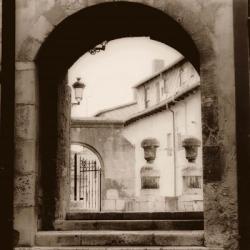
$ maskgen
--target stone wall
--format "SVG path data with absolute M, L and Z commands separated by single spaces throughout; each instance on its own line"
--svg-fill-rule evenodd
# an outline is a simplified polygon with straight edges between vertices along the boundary
M 133 200 L 135 188 L 135 163 L 134 146 L 122 136 L 123 123 L 119 121 L 115 121 L 95 118 L 87 120 L 73 120 L 71 128 L 71 143 L 74 144 L 87 145 L 98 152 L 102 160 L 103 165 L 102 170 L 101 199 L 102 199 L 101 210 L 104 211 L 125 211 L 129 210 L 131 200 Z
M 168 0 L 164 1 L 152 0 L 137 0 L 127 2 L 143 4 L 140 6 L 148 6 L 166 14 L 188 33 L 198 49 L 200 60 L 201 94 L 202 101 L 203 121 L 204 184 L 205 207 L 204 211 L 205 225 L 205 245 L 210 246 L 221 246 L 228 250 L 238 249 L 238 229 L 237 182 L 235 110 L 235 85 L 233 17 L 233 0 L 214 0 L 210 1 L 196 0 Z M 57 93 L 47 96 L 51 88 L 48 87 L 48 93 L 34 95 L 37 88 L 43 84 L 36 78 L 36 74 L 40 67 L 34 63 L 41 45 L 46 43 L 49 48 L 50 43 L 46 38 L 51 36 L 51 32 L 59 29 L 63 30 L 65 26 L 61 22 L 75 13 L 87 7 L 96 5 L 103 2 L 119 2 L 121 1 L 83 0 L 76 1 L 68 0 L 43 0 L 39 1 L 29 0 L 22 1 L 16 0 L 16 76 L 16 112 L 15 141 L 16 145 L 15 182 L 15 213 L 14 217 L 15 227 L 20 233 L 20 244 L 27 245 L 32 245 L 34 240 L 34 234 L 37 229 L 36 208 L 36 176 L 38 172 L 38 164 L 42 154 L 37 157 L 38 142 L 37 130 L 43 128 L 46 117 L 38 123 L 38 96 L 45 101 L 49 99 L 52 104 L 57 105 L 53 100 Z M 75 51 L 76 47 L 53 46 L 51 48 L 51 61 L 47 60 L 44 64 L 49 65 L 50 70 L 55 68 L 59 78 L 63 78 L 67 67 L 72 66 L 73 60 L 81 56 L 80 51 Z M 158 36 L 160 40 L 174 47 L 186 56 L 191 57 L 192 52 L 184 41 L 171 41 L 170 37 L 164 38 L 161 34 L 168 34 L 159 30 Z M 76 34 L 85 34 L 80 43 L 87 45 L 82 49 L 83 54 L 91 45 L 95 45 L 93 37 L 99 35 L 98 39 L 105 40 L 105 36 L 100 33 L 92 33 L 78 32 L 86 28 L 81 25 Z M 52 106 L 46 110 L 52 120 L 57 116 L 51 113 L 55 106 Z M 65 55 L 62 60 L 52 61 L 54 54 Z M 197 69 L 200 65 L 194 59 L 194 63 Z M 51 86 L 58 83 L 52 79 Z M 71 30 L 77 30 L 76 26 L 72 25 Z M 62 63 L 66 63 L 60 68 L 56 67 Z M 48 71 L 44 70 L 44 75 L 48 75 Z M 86 40 L 92 40 L 88 44 Z M 131 24 L 130 29 L 135 27 Z M 148 24 L 143 26 L 149 28 Z M 67 19 L 69 24 L 71 19 Z
M 36 79 L 36 75 L 34 71 L 34 63 L 16 63 L 16 85 L 18 86 L 16 89 L 16 121 L 15 126 L 16 130 L 15 149 L 15 177 L 14 184 L 15 182 L 14 201 L 14 227 L 20 234 L 20 244 L 29 244 L 30 242 L 34 242 L 34 234 L 36 230 L 37 220 L 37 206 L 38 208 L 37 199 L 38 201 L 37 193 L 37 180 L 39 172 L 38 167 L 38 133 L 37 129 L 38 113 L 37 89 L 35 83 Z

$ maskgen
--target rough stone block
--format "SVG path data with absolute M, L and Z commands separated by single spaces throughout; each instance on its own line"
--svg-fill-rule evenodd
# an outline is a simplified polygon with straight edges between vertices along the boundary
M 20 239 L 18 243 L 18 245 L 32 246 L 34 243 L 35 233 L 37 229 L 36 226 L 36 208 L 34 207 L 15 207 L 14 210 L 14 229 L 18 231 L 20 234 Z
M 141 231 L 109 231 L 100 230 L 92 231 L 85 230 L 83 231 L 48 231 L 38 232 L 36 235 L 36 245 L 39 246 L 109 246 L 109 248 L 113 246 L 157 246 L 204 246 L 204 232 L 199 230 L 195 231 L 153 231 L 149 230 Z
M 61 6 L 57 4 L 58 5 L 54 5 L 53 8 L 52 8 L 44 14 L 44 15 L 50 24 L 54 25 L 54 26 L 61 22 L 63 19 L 67 17 L 67 14 L 64 8 Z
M 53 29 L 54 27 L 44 16 L 40 16 L 38 19 L 38 20 L 33 26 L 30 33 L 32 37 L 42 42 L 43 42 L 48 35 Z
M 15 158 L 15 173 L 18 174 L 23 174 L 33 172 L 35 173 L 37 170 L 37 142 L 33 140 L 27 140 L 17 139 L 15 143 L 15 153 L 16 157 Z
M 143 212 L 152 211 L 153 211 L 152 205 L 153 206 L 152 202 L 144 201 L 138 201 L 137 204 L 137 211 Z
M 14 187 L 14 205 L 15 207 L 20 206 L 35 206 L 35 196 L 36 176 L 33 174 L 28 174 L 26 175 L 22 175 L 18 176 L 18 174 L 15 178 Z
M 110 211 L 114 211 L 116 206 L 115 205 L 115 200 L 110 200 L 106 199 L 105 201 L 104 199 L 103 210 Z
M 20 47 L 19 51 L 17 53 L 17 58 L 16 56 L 17 61 L 34 61 L 38 51 L 40 49 L 41 43 L 41 42 L 31 37 L 27 37 L 23 42 L 21 46 Z
M 165 210 L 168 211 L 178 211 L 178 197 L 165 197 Z
M 37 108 L 33 105 L 25 105 L 17 104 L 16 107 L 16 118 L 15 125 L 16 137 L 19 138 L 30 140 L 31 139 L 36 139 L 37 135 L 36 133 L 37 121 Z
M 35 70 L 17 70 L 16 73 L 16 82 L 15 87 L 16 99 L 16 103 L 29 104 L 38 104 L 37 93 L 36 79 L 36 75 Z
M 124 210 L 125 208 L 125 200 L 118 199 L 117 201 L 116 199 L 116 210 Z
M 34 62 L 23 62 L 17 61 L 15 64 L 16 69 L 17 71 L 30 70 L 35 70 L 36 68 L 36 66 Z
M 108 199 L 118 199 L 119 197 L 118 190 L 114 189 L 108 189 L 106 193 L 107 200 Z

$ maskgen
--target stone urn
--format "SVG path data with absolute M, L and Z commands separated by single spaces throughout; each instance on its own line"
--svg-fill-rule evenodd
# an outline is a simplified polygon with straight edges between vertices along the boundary
M 186 155 L 186 159 L 191 163 L 194 163 L 197 157 L 198 153 L 198 147 L 202 146 L 201 145 L 201 141 L 198 139 L 194 137 L 190 137 L 183 140 L 182 145 L 184 147 Z
M 147 162 L 148 163 L 153 163 L 156 157 L 156 150 L 159 146 L 159 142 L 154 138 L 146 138 L 148 139 L 144 139 L 141 143 L 141 146 L 144 150 L 144 158 Z
M 154 138 L 146 138 L 148 139 L 144 139 L 141 143 L 141 146 L 144 150 L 144 158 L 147 162 L 141 169 L 140 173 L 141 177 L 141 188 L 144 189 L 157 189 L 159 188 L 159 184 L 160 174 L 159 170 L 154 167 L 153 163 L 156 157 L 156 151 L 159 146 L 159 142 Z

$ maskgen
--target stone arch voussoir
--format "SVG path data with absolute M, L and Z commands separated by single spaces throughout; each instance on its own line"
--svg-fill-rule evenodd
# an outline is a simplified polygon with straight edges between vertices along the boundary
M 60 25 L 60 22 L 78 11 L 88 7 L 107 2 L 115 2 L 112 0 L 107 1 L 87 1 L 79 5 L 77 1 L 67 5 L 58 3 L 53 6 L 52 8 L 41 15 L 39 17 L 32 27 L 26 39 L 24 40 L 18 53 L 18 61 L 34 61 L 40 48 L 43 43 L 56 26 Z M 185 10 L 185 2 L 178 0 L 173 2 L 168 0 L 163 1 L 139 0 L 127 1 L 130 2 L 140 3 L 162 11 L 179 23 L 187 32 L 190 35 L 197 47 L 203 62 L 208 60 L 214 55 L 214 51 L 211 32 L 209 30 L 206 24 L 194 11 L 190 13 Z

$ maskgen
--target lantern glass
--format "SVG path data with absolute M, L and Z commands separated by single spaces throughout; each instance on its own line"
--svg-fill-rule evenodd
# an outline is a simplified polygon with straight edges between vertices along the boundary
M 83 91 L 83 87 L 76 87 L 75 89 L 74 87 L 75 93 L 75 98 L 77 102 L 80 102 L 82 99 Z

